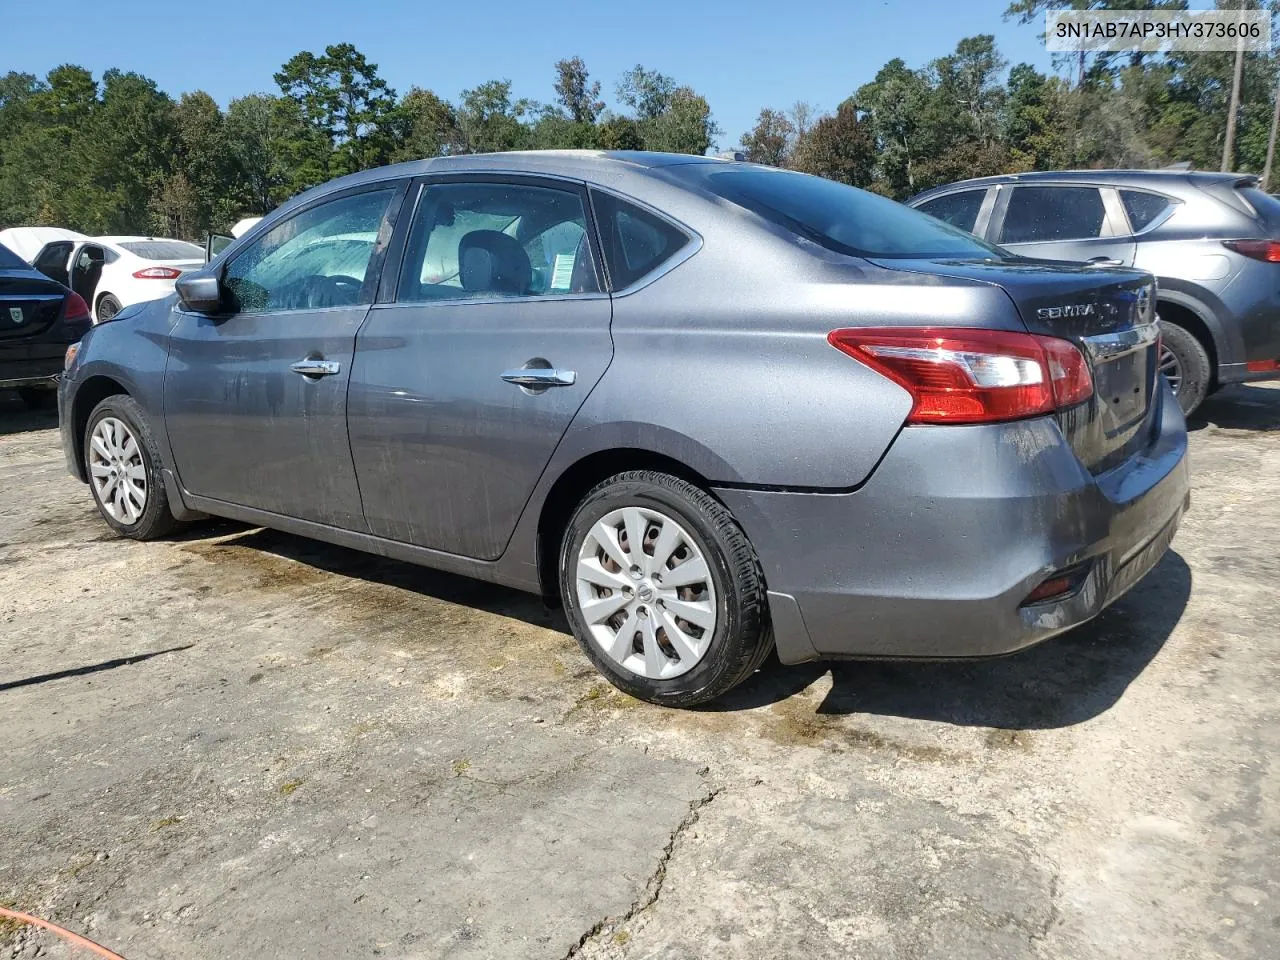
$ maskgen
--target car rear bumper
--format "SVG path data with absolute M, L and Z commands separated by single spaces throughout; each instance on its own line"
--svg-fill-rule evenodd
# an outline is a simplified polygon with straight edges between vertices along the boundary
M 732 489 L 716 490 L 755 544 L 768 582 L 780 658 L 785 662 L 844 657 L 977 657 L 1012 653 L 1091 619 L 1140 580 L 1163 556 L 1189 503 L 1186 430 L 1180 409 L 1165 385 L 1156 416 L 1158 428 L 1147 450 L 1106 474 L 1092 477 L 1075 457 L 1051 418 L 987 426 L 910 427 L 903 430 L 869 481 L 855 492 L 830 494 Z M 1049 576 L 1069 568 L 1088 569 L 1075 591 L 1063 601 L 1023 606 L 1028 594 Z
M 57 388 L 63 369 L 62 358 L 25 357 L 18 359 L 5 358 L 0 354 L 0 388 L 36 387 Z

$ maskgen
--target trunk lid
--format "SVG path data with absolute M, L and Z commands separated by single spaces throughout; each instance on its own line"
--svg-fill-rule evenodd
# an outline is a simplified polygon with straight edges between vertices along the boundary
M 67 291 L 58 284 L 28 269 L 8 270 L 0 268 L 0 341 L 5 343 L 24 340 L 41 335 L 57 322 L 61 314 Z
M 1082 463 L 1094 474 L 1105 472 L 1146 447 L 1153 436 L 1153 410 L 1158 382 L 1157 333 L 1154 309 L 1155 285 L 1151 275 L 1129 268 L 1095 268 L 1073 263 L 1016 258 L 1007 260 L 913 260 L 879 259 L 873 261 L 886 268 L 962 278 L 995 284 L 1012 299 L 1029 332 L 1068 339 L 1082 351 L 1090 367 L 1095 391 L 1090 401 L 1056 414 L 1063 433 Z

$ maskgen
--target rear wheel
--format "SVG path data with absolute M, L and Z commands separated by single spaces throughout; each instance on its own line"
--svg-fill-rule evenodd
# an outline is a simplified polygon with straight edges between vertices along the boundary
M 169 507 L 161 475 L 161 461 L 156 443 L 141 407 L 128 395 L 113 395 L 100 402 L 89 417 L 84 440 L 85 465 L 92 493 L 104 520 L 119 533 L 136 540 L 150 540 L 165 536 L 177 526 L 177 521 Z
M 111 294 L 105 294 L 98 300 L 97 309 L 97 318 L 98 322 L 105 322 L 114 318 L 121 310 L 122 306 L 118 300 Z
M 1166 377 L 1184 413 L 1189 415 L 1197 409 L 1208 394 L 1212 373 L 1207 351 L 1195 336 L 1182 327 L 1162 320 L 1160 326 L 1162 339 L 1159 360 L 1160 373 Z
M 653 471 L 631 471 L 614 476 L 589 492 L 570 519 L 560 554 L 560 586 L 566 612 L 577 641 L 599 671 L 618 688 L 637 698 L 668 706 L 692 706 L 715 698 L 745 680 L 767 656 L 772 644 L 763 577 L 754 550 L 727 509 L 703 490 L 677 477 Z

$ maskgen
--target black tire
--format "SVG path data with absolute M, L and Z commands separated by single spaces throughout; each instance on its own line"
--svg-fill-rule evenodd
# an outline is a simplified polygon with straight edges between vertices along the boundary
M 120 303 L 113 295 L 105 294 L 97 301 L 97 322 L 101 323 L 112 319 L 119 313 L 122 307 Z
M 1212 369 L 1207 351 L 1195 336 L 1185 329 L 1162 319 L 1160 324 L 1163 346 L 1173 355 L 1180 373 L 1180 382 L 1175 391 L 1180 406 L 1185 415 L 1189 415 L 1197 409 L 1208 395 L 1212 377 Z
M 23 387 L 16 390 L 28 410 L 34 411 L 48 409 L 52 409 L 55 405 L 57 395 L 55 390 L 44 389 L 31 387 Z
M 640 469 L 619 474 L 596 486 L 584 497 L 567 526 L 560 550 L 560 586 L 565 612 L 577 641 L 599 672 L 621 690 L 638 699 L 671 707 L 689 707 L 717 698 L 748 678 L 767 657 L 773 646 L 764 579 L 756 554 L 744 533 L 727 509 L 704 490 L 672 475 Z M 631 672 L 600 649 L 591 635 L 580 608 L 576 585 L 576 559 L 591 528 L 606 514 L 627 506 L 638 506 L 668 514 L 688 531 L 707 563 L 716 595 L 717 617 L 707 651 L 691 670 L 669 679 L 650 679 Z
M 86 474 L 90 477 L 90 489 L 100 513 L 107 524 L 123 536 L 142 541 L 163 538 L 179 525 L 168 504 L 166 490 L 161 476 L 162 462 L 156 442 L 148 421 L 139 404 L 131 396 L 120 394 L 108 397 L 99 403 L 90 414 L 84 436 L 84 457 Z M 113 515 L 104 505 L 92 476 L 91 448 L 93 432 L 100 422 L 110 416 L 124 423 L 137 441 L 138 451 L 145 474 L 145 500 L 142 511 L 133 522 L 124 522 Z

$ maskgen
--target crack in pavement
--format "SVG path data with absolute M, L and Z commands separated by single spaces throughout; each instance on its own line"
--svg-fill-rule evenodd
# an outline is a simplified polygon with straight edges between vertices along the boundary
M 705 790 L 702 796 L 691 802 L 689 812 L 673 830 L 663 850 L 656 868 L 648 880 L 642 893 L 625 913 L 617 917 L 607 916 L 598 921 L 575 942 L 564 956 L 563 960 L 569 960 L 578 955 L 583 948 L 620 925 L 630 921 L 650 908 L 659 900 L 665 880 L 668 866 L 678 842 L 687 831 L 698 822 L 702 810 L 724 791 L 724 786 Z

